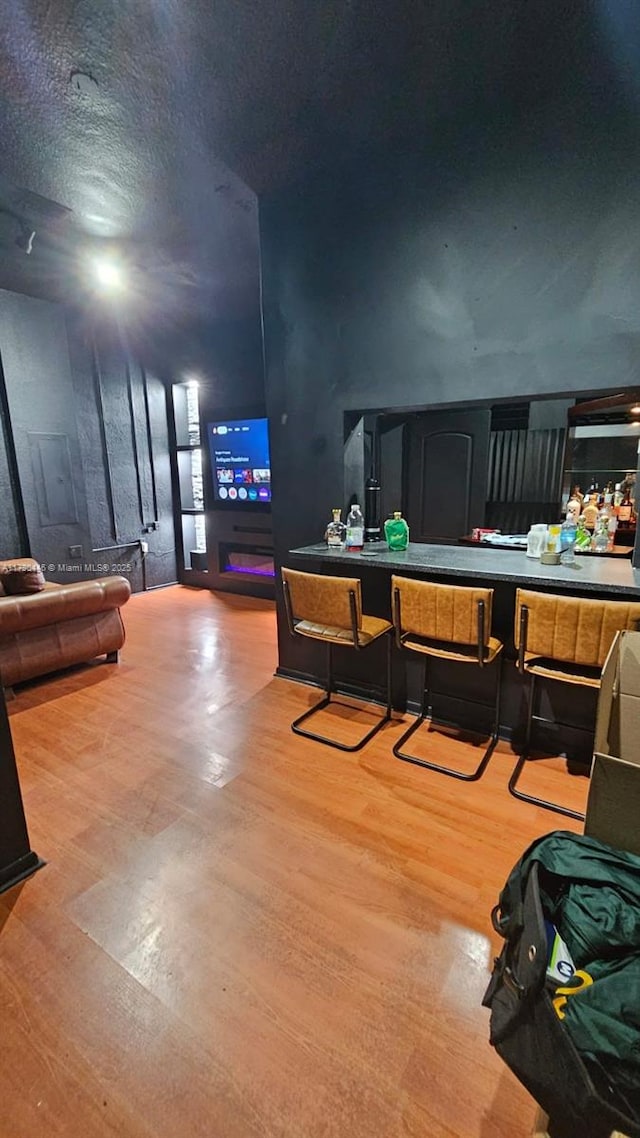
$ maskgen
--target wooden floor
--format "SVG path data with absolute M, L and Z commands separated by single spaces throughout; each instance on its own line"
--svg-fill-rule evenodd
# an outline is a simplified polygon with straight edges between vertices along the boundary
M 20 689 L 10 714 L 33 844 L 48 866 L 0 899 L 0 1138 L 255 1138 L 524 1138 L 532 1132 L 535 1106 L 488 1046 L 488 1013 L 479 1006 L 497 944 L 488 917 L 509 869 L 527 844 L 543 832 L 577 825 L 509 798 L 505 787 L 514 758 L 506 747 L 495 755 L 481 783 L 466 785 L 400 762 L 390 755 L 401 724 L 392 723 L 363 752 L 351 756 L 293 736 L 288 722 L 317 696 L 311 688 L 272 678 L 276 657 L 272 605 L 177 587 L 132 598 L 124 612 L 128 638 L 119 666 L 93 665 Z M 528 785 L 580 805 L 586 780 L 568 777 L 559 762 L 527 771 Z M 447 762 L 475 763 L 474 747 L 432 732 L 423 744 Z M 340 729 L 355 729 L 345 712 Z

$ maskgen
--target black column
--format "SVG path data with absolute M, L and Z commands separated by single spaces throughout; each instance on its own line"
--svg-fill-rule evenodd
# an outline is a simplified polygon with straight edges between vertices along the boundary
M 0 684 L 0 892 L 4 891 L 32 873 L 44 864 L 31 849 L 24 812 L 4 692 Z

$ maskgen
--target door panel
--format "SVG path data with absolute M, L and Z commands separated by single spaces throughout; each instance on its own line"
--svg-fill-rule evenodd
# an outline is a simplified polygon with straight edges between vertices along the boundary
M 10 292 L 0 292 L 0 352 L 31 555 L 47 566 L 46 575 L 52 580 L 69 580 L 65 566 L 70 561 L 70 546 L 81 546 L 85 557 L 92 548 L 88 520 L 64 311 L 60 305 Z M 15 552 L 7 548 L 2 556 L 11 557 Z
M 490 424 L 491 414 L 488 410 L 430 412 L 417 416 L 409 425 L 408 460 L 406 470 L 405 510 L 413 541 L 427 542 L 462 537 L 484 522 L 487 482 Z

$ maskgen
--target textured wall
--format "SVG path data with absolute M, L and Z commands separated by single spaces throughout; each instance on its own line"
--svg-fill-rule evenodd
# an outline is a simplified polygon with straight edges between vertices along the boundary
M 144 569 L 148 586 L 175 580 L 175 552 L 164 384 L 142 370 L 117 337 L 98 337 L 77 318 L 71 318 L 61 305 L 16 293 L 0 292 L 0 357 L 8 407 L 7 426 L 0 450 L 0 483 L 5 489 L 2 501 L 2 557 L 29 552 L 47 566 L 47 576 L 60 582 L 102 574 L 101 566 L 123 565 L 134 589 L 144 587 L 140 550 L 133 544 L 143 537 L 150 545 Z M 15 445 L 18 479 L 10 477 L 7 434 Z M 42 463 L 53 447 L 54 459 L 62 454 L 64 464 L 43 471 Z M 21 539 L 19 528 L 20 498 L 24 504 L 26 535 Z M 98 552 L 102 546 L 123 544 L 124 548 L 111 552 Z M 150 533 L 142 532 L 151 522 L 158 526 Z M 65 486 L 67 455 L 70 486 Z M 71 547 L 81 547 L 81 552 L 70 553 Z
M 2 535 L 2 550 L 0 556 L 4 556 L 5 550 L 21 553 L 28 553 L 28 544 L 21 499 L 19 492 L 19 481 L 16 476 L 15 460 L 13 456 L 13 444 L 4 381 L 2 377 L 0 359 L 0 413 L 2 430 L 0 432 L 0 535 Z
M 82 468 L 74 410 L 74 398 L 64 315 L 60 307 L 42 300 L 3 291 L 0 295 L 0 353 L 31 554 L 44 564 L 53 566 L 48 575 L 55 580 L 65 580 L 65 572 L 58 567 L 69 562 L 71 545 L 90 546 L 90 537 Z M 58 442 L 67 464 L 48 477 L 41 465 L 43 454 L 39 444 Z M 64 498 L 52 499 L 59 485 Z M 6 548 L 5 557 L 21 550 Z
M 408 153 L 372 157 L 261 202 L 267 404 L 272 426 L 275 531 L 279 558 L 292 546 L 319 539 L 331 506 L 342 500 L 343 411 L 415 406 L 622 387 L 636 382 L 640 351 L 640 186 L 635 175 L 640 149 L 636 125 L 575 100 L 508 124 L 498 120 L 446 133 Z M 286 636 L 282 636 L 282 661 L 290 666 L 302 658 Z
M 142 588 L 144 583 L 140 554 L 133 543 L 143 538 L 150 547 L 144 563 L 147 587 L 176 580 L 175 548 L 165 386 L 150 367 L 141 366 L 136 352 L 113 326 L 95 330 L 72 318 L 69 327 L 77 415 L 93 548 L 122 545 L 122 550 L 104 551 L 93 559 L 102 563 L 131 565 L 128 575 L 135 590 Z M 158 526 L 150 532 L 145 532 L 152 523 Z

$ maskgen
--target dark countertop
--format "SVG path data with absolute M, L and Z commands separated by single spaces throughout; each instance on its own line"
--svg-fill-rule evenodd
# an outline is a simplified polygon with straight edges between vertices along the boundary
M 394 571 L 430 573 L 439 577 L 461 577 L 490 582 L 503 581 L 515 584 L 548 587 L 566 592 L 586 592 L 607 593 L 640 599 L 640 570 L 635 570 L 628 559 L 591 557 L 578 560 L 576 568 L 542 565 L 539 561 L 527 557 L 525 552 L 517 550 L 474 549 L 467 547 L 411 543 L 405 552 L 391 552 L 383 542 L 366 545 L 362 553 L 353 553 L 342 550 L 330 550 L 324 543 L 293 549 L 289 553 L 297 558 L 319 561 L 352 569 L 355 576 L 361 567 L 377 567 Z

